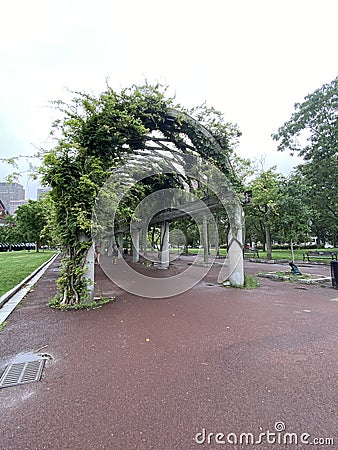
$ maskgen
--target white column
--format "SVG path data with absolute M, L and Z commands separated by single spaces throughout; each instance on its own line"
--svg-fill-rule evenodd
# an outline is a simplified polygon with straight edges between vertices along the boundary
M 139 245 L 140 231 L 139 229 L 135 229 L 132 233 L 132 239 L 133 257 L 133 262 L 138 262 L 139 260 Z
M 218 223 L 217 219 L 216 218 L 216 222 L 215 237 L 215 259 L 219 254 L 219 244 Z
M 87 288 L 89 292 L 89 297 L 87 301 L 89 302 L 93 301 L 94 295 L 94 244 L 92 241 L 92 244 L 88 251 L 84 268 L 85 272 L 84 274 L 85 276 L 88 280 L 88 286 Z M 79 241 L 89 241 L 90 239 L 89 237 L 84 234 L 83 234 L 79 237 Z
M 100 254 L 103 255 L 105 254 L 105 248 L 106 244 L 105 240 L 103 240 L 101 241 L 100 250 Z
M 228 245 L 229 275 L 229 279 L 231 286 L 238 287 L 243 287 L 244 283 L 244 275 L 243 252 L 243 233 L 242 226 L 243 222 L 242 213 L 242 208 L 238 207 L 234 213 L 236 219 L 235 222 L 241 225 L 236 230 L 230 229 L 228 236 Z
M 142 230 L 142 239 L 143 247 L 142 245 L 143 254 L 146 258 L 147 254 L 147 230 L 148 229 L 144 228 Z
M 111 234 L 108 238 L 108 251 L 107 255 L 110 257 L 112 256 L 112 247 L 113 237 Z
M 165 269 L 169 268 L 169 222 L 164 221 L 161 224 L 161 269 Z
M 204 263 L 207 263 L 208 261 L 209 248 L 208 230 L 208 225 L 207 216 L 203 216 L 203 227 L 202 231 L 203 247 L 203 259 Z
M 118 255 L 118 259 L 123 259 L 123 233 L 118 233 L 117 236 L 117 243 L 119 248 Z

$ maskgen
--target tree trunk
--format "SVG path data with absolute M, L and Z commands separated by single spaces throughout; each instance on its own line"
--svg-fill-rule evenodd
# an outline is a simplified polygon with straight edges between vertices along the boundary
M 227 255 L 229 251 L 229 245 L 228 238 L 230 230 L 230 223 L 228 223 L 227 226 L 226 230 L 226 234 L 225 239 L 226 237 L 226 242 L 227 248 L 226 246 L 227 251 Z
M 293 263 L 295 262 L 294 253 L 294 248 L 293 241 L 291 238 L 290 246 L 291 250 L 292 262 Z
M 270 225 L 268 221 L 268 219 L 265 224 L 265 228 L 266 244 L 267 259 L 270 260 L 272 260 L 272 253 L 271 238 Z
M 262 237 L 263 250 L 264 252 L 267 251 L 266 232 L 266 230 L 265 226 L 266 222 L 265 221 L 264 226 L 261 220 L 260 223 L 259 223 L 261 231 Z M 257 243 L 256 241 L 256 246 L 258 246 Z
M 58 280 L 59 292 L 59 305 L 72 305 L 80 303 L 84 303 L 92 300 L 93 288 L 93 280 L 89 270 L 89 268 L 94 269 L 88 266 L 87 256 L 91 250 L 93 258 L 93 250 L 92 243 L 89 237 L 85 236 L 81 236 L 81 240 L 66 249 L 65 250 L 62 260 L 60 275 Z M 90 263 L 93 267 L 94 261 L 90 261 Z
M 219 237 L 218 230 L 216 230 L 215 241 L 215 257 L 219 257 Z

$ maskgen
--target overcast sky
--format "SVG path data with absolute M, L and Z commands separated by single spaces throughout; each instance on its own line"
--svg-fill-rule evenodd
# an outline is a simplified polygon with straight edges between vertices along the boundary
M 178 102 L 186 106 L 198 105 L 204 101 L 225 113 L 226 119 L 238 124 L 243 134 L 238 154 L 253 158 L 266 157 L 265 169 L 275 164 L 286 175 L 299 161 L 285 153 L 276 153 L 276 144 L 270 137 L 292 115 L 294 103 L 302 101 L 304 96 L 334 79 L 338 73 L 337 44 L 338 0 L 211 0 L 207 1 L 187 0 L 98 0 L 94 1 L 64 0 L 3 0 L 1 11 L 0 44 L 0 146 L 1 156 L 30 155 L 35 152 L 34 146 L 47 146 L 53 111 L 47 108 L 48 100 L 69 98 L 65 88 L 99 93 L 104 90 L 106 77 L 113 88 L 127 87 L 134 83 L 159 82 L 169 85 Z M 22 182 L 30 198 L 34 198 L 36 185 L 23 178 Z M 3 165 L 0 169 L 0 180 L 13 169 Z

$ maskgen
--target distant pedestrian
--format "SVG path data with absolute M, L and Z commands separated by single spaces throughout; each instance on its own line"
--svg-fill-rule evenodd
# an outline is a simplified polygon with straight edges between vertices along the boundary
M 118 254 L 118 245 L 116 244 L 114 244 L 112 254 L 112 262 L 113 264 L 117 264 Z
M 95 245 L 94 256 L 94 260 L 95 264 L 100 264 L 100 247 L 97 245 Z

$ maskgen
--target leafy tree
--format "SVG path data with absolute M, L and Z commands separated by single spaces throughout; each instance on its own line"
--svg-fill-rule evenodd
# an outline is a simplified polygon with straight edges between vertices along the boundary
M 279 142 L 278 150 L 282 151 L 289 150 L 292 154 L 296 152 L 304 158 L 304 164 L 299 165 L 299 171 L 303 177 L 308 189 L 304 199 L 314 210 L 312 224 L 313 232 L 324 242 L 329 239 L 336 243 L 338 236 L 338 202 L 337 197 L 338 175 L 338 76 L 330 83 L 324 85 L 305 98 L 303 102 L 295 104 L 295 111 L 287 122 L 272 137 Z
M 15 217 L 12 215 L 7 215 L 5 218 L 5 223 L 4 225 L 0 227 L 0 239 L 2 243 L 10 244 L 9 245 L 9 246 L 23 242 L 22 238 L 18 232 L 16 225 Z
M 16 231 L 21 238 L 21 242 L 35 242 L 36 248 L 36 252 L 38 252 L 41 245 L 41 235 L 42 231 L 47 223 L 47 212 L 42 203 L 34 200 L 29 200 L 27 204 L 22 205 L 18 207 L 15 213 L 15 225 Z
M 307 242 L 310 232 L 310 226 L 312 215 L 312 211 L 308 205 L 304 201 L 307 194 L 307 187 L 302 177 L 297 174 L 293 174 L 288 180 L 284 180 L 281 184 L 276 203 L 276 218 L 273 223 L 272 228 L 275 237 L 285 242 L 289 242 L 291 251 L 292 262 L 294 262 L 294 243 Z
M 264 172 L 262 172 L 249 184 L 249 188 L 252 189 L 253 195 L 253 204 L 245 207 L 246 221 L 246 231 L 247 235 L 253 234 L 261 239 L 267 252 L 267 258 L 272 260 L 272 246 L 271 229 L 273 222 L 277 216 L 277 202 L 280 195 L 280 188 L 284 178 L 281 174 L 277 173 L 275 167 L 274 167 Z
M 338 153 L 338 76 L 329 84 L 325 84 L 311 94 L 306 96 L 303 103 L 295 103 L 295 112 L 287 122 L 273 136 L 274 139 L 280 141 L 278 148 L 281 151 L 288 150 L 292 153 L 296 152 L 306 160 L 310 161 L 319 160 L 333 156 L 337 158 Z
M 338 181 L 338 167 L 337 158 L 330 156 L 321 161 L 311 162 L 307 162 L 299 167 L 298 170 L 306 185 L 306 195 L 304 195 L 304 202 L 313 210 L 313 214 L 311 222 L 311 226 L 313 235 L 318 237 L 320 242 L 324 243 L 329 241 L 336 245 L 338 241 L 338 197 L 337 193 Z

